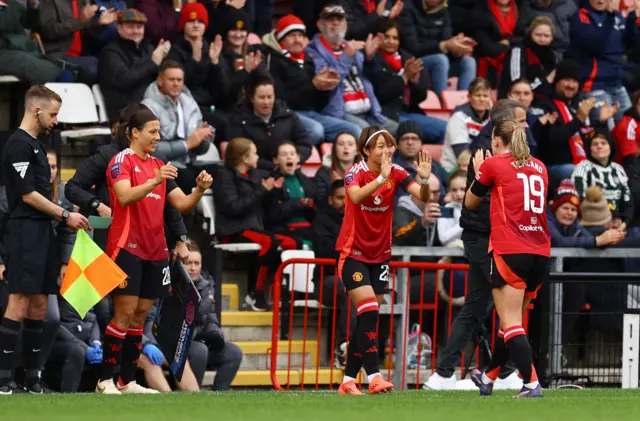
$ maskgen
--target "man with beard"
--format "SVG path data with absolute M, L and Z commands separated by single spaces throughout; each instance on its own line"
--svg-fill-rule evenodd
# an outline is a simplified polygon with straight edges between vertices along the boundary
M 39 394 L 51 391 L 40 381 L 40 357 L 43 322 L 47 311 L 48 295 L 57 293 L 57 254 L 55 236 L 51 222 L 54 217 L 74 230 L 88 228 L 88 221 L 82 214 L 68 211 L 52 202 L 51 172 L 44 145 L 37 137 L 49 134 L 56 124 L 62 100 L 56 93 L 41 85 L 35 85 L 28 90 L 25 97 L 25 113 L 19 129 L 10 137 L 3 151 L 1 167 L 4 173 L 8 203 L 9 218 L 4 235 L 9 299 L 6 311 L 0 325 L 0 394 L 10 394 L 24 392 Z M 24 387 L 18 387 L 13 380 L 13 358 L 22 325 L 22 344 L 26 374 Z
M 361 130 L 359 126 L 342 119 L 319 113 L 327 104 L 330 95 L 340 82 L 338 71 L 326 68 L 316 71 L 314 60 L 309 54 L 305 54 L 305 48 L 309 42 L 305 34 L 306 28 L 303 22 L 296 15 L 288 15 L 283 17 L 278 21 L 276 29 L 265 35 L 262 39 L 265 46 L 266 63 L 275 83 L 276 97 L 286 102 L 298 115 L 312 138 L 314 144 L 320 143 L 326 139 L 333 141 L 341 132 L 348 132 L 359 138 Z
M 396 131 L 399 123 L 384 116 L 371 83 L 365 75 L 365 68 L 376 65 L 374 58 L 381 43 L 380 37 L 369 35 L 366 42 L 360 41 L 346 41 L 347 24 L 345 8 L 338 4 L 327 5 L 322 11 L 317 23 L 320 33 L 314 37 L 306 51 L 313 58 L 316 72 L 320 72 L 326 68 L 337 71 L 340 81 L 330 93 L 328 103 L 322 110 L 322 114 L 346 120 L 356 124 L 363 129 L 370 126 L 382 124 L 393 136 Z

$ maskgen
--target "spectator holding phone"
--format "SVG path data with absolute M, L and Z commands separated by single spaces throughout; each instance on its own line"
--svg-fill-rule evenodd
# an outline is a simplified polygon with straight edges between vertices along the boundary
M 409 195 L 402 196 L 398 201 L 394 212 L 392 229 L 393 235 L 393 244 L 401 246 L 423 246 L 432 247 L 441 245 L 437 234 L 436 233 L 437 227 L 436 220 L 442 216 L 440 202 L 441 194 L 440 190 L 441 186 L 440 180 L 432 173 L 429 179 L 430 193 L 430 197 L 427 203 L 421 202 Z M 420 180 L 418 175 L 414 178 L 419 182 Z
M 213 128 L 203 121 L 203 116 L 197 103 L 190 91 L 184 84 L 184 69 L 182 65 L 172 60 L 165 60 L 160 67 L 156 81 L 150 84 L 145 92 L 143 103 L 158 117 L 161 123 L 161 140 L 158 144 L 157 153 L 179 169 L 176 181 L 181 189 L 188 192 L 195 186 L 195 177 L 204 169 L 211 174 L 215 174 L 215 167 L 211 161 L 207 165 L 199 164 L 198 157 L 202 157 L 213 148 L 210 154 L 216 162 L 221 158 L 216 148 L 212 143 L 215 132 Z

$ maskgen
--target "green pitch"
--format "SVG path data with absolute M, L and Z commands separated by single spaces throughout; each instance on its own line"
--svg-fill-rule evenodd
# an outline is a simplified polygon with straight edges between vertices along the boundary
M 243 391 L 223 393 L 171 394 L 148 396 L 51 395 L 41 396 L 0 396 L 0 419 L 22 421 L 147 421 L 194 421 L 198 420 L 219 421 L 368 421 L 376 420 L 387 421 L 421 420 L 468 421 L 502 420 L 515 421 L 575 421 L 598 420 L 615 421 L 640 420 L 640 390 L 547 390 L 543 399 L 516 400 L 511 397 L 513 393 L 498 392 L 495 396 L 482 398 L 474 392 L 457 392 L 439 393 L 416 391 L 361 397 L 341 396 L 327 392 L 299 392 Z

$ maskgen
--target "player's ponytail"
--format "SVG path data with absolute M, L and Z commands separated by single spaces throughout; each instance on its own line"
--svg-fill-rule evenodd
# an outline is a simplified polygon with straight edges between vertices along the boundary
M 494 129 L 494 137 L 498 137 L 503 144 L 510 152 L 517 166 L 524 166 L 531 160 L 531 152 L 529 147 L 526 133 L 523 125 L 513 120 L 503 120 L 496 125 Z
M 120 113 L 118 119 L 113 128 L 114 135 L 114 139 L 120 150 L 123 150 L 129 147 L 130 143 L 127 132 L 128 123 L 132 116 L 132 115 L 141 110 L 151 110 L 146 105 L 139 103 L 132 103 L 123 108 Z

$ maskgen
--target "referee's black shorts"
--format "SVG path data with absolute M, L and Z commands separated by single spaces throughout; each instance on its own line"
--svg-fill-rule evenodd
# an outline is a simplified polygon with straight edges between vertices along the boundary
M 8 294 L 14 294 L 47 295 L 56 294 L 58 290 L 57 280 L 59 270 L 56 238 L 51 220 L 23 219 L 10 219 L 7 224 L 3 242 L 7 256 L 6 263 L 6 277 L 8 285 Z

